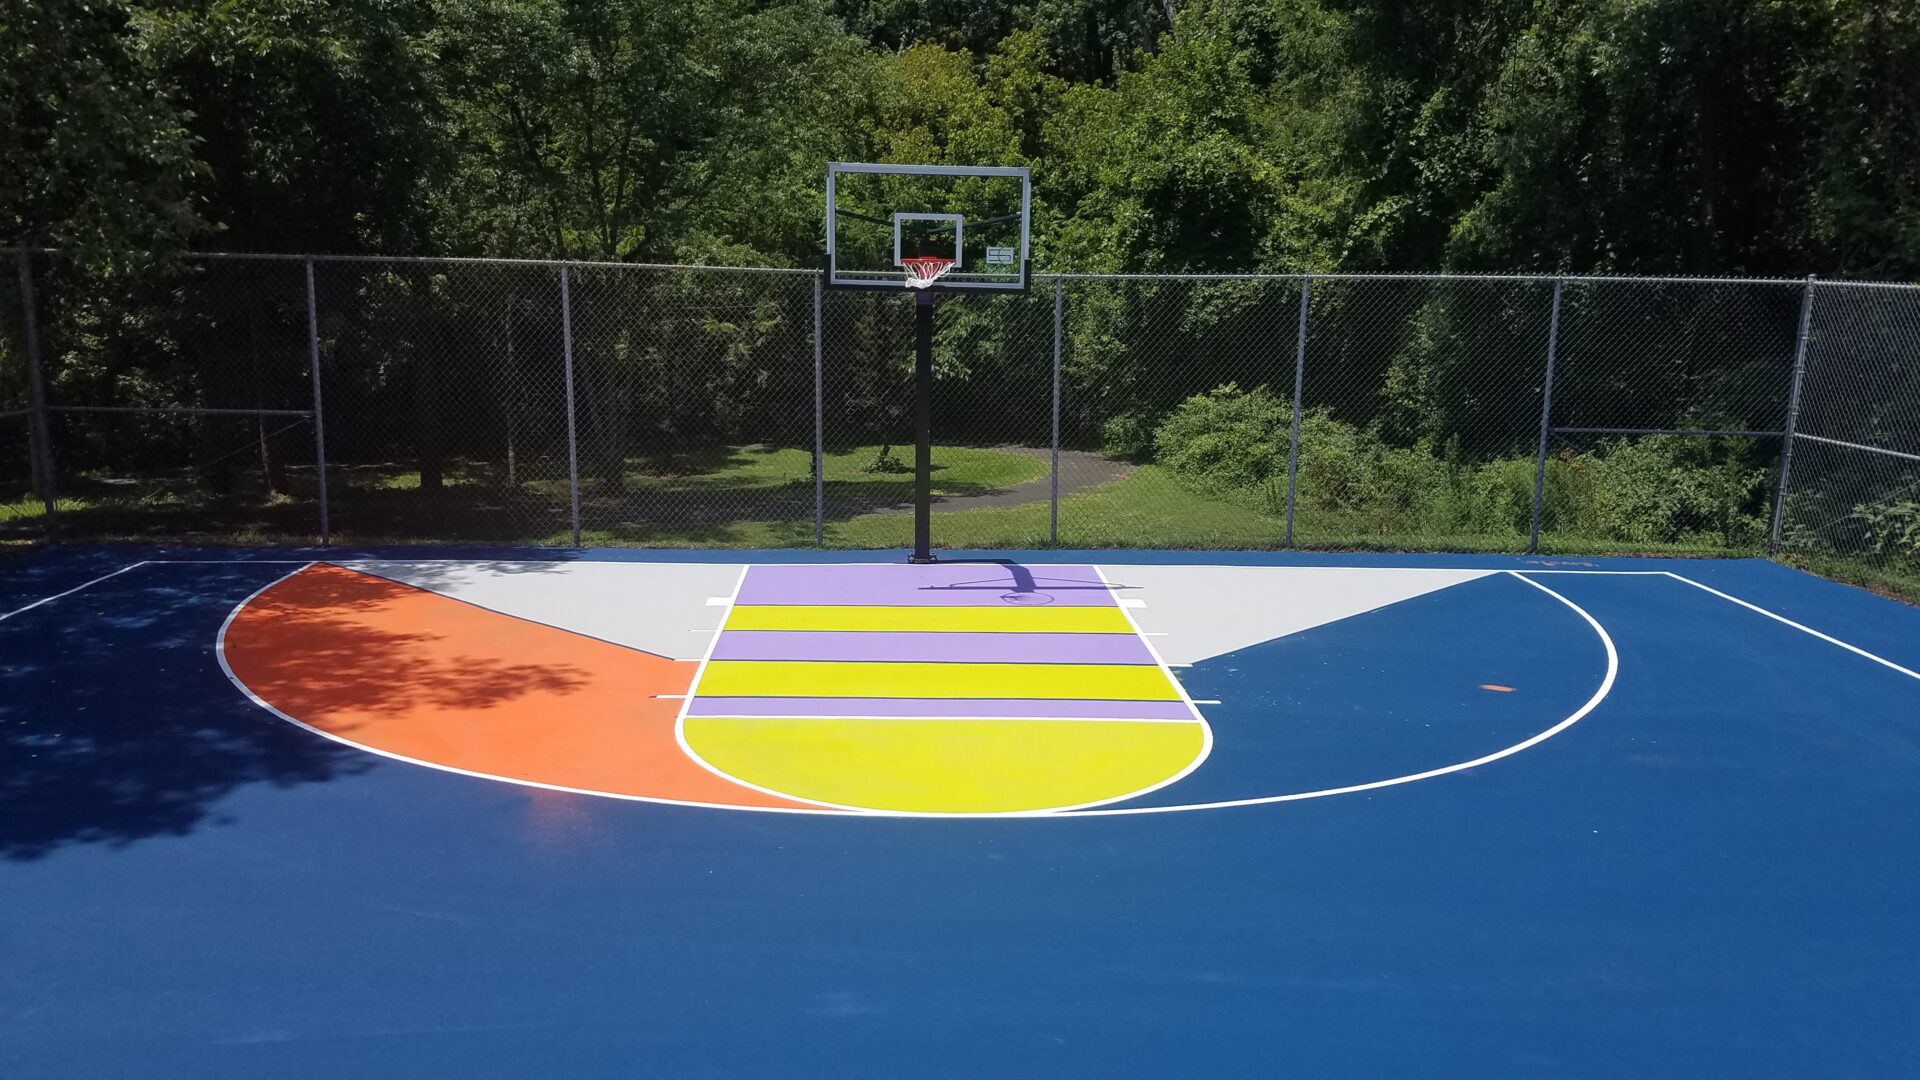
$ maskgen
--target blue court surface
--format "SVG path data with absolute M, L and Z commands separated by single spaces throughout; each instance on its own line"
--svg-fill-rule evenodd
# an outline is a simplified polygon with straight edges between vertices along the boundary
M 1920 1041 L 1920 610 L 1762 561 L 1151 552 L 993 552 L 908 568 L 897 553 L 58 548 L 0 561 L 0 1075 L 12 1077 L 717 1076 L 880 1077 L 1913 1075 Z

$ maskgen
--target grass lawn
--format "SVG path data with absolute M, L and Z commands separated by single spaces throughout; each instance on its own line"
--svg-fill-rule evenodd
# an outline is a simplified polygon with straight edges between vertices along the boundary
M 1161 467 L 1147 465 L 1114 484 L 1063 499 L 1060 510 L 1060 545 L 1077 548 L 1181 548 L 1270 549 L 1285 546 L 1285 519 L 1194 492 Z M 1371 528 L 1343 516 L 1301 507 L 1296 513 L 1296 541 L 1303 548 L 1341 550 L 1414 550 L 1488 552 L 1522 552 L 1529 538 L 1523 533 L 1427 534 L 1400 529 Z M 1049 536 L 1048 506 L 1044 503 L 1011 508 L 937 512 L 933 534 L 938 547 L 1045 547 Z M 829 545 L 853 547 L 898 547 L 911 542 L 911 519 L 867 516 L 828 526 Z M 1549 534 L 1542 537 L 1542 551 L 1559 554 L 1621 552 L 1623 544 L 1603 538 Z M 1634 553 L 1713 556 L 1752 555 L 1757 551 L 1690 544 L 1634 544 Z
M 588 545 L 789 547 L 814 545 L 814 489 L 808 450 L 739 446 L 673 462 L 671 472 L 656 463 L 626 462 L 618 485 L 601 476 L 582 476 L 582 542 Z M 418 472 L 370 467 L 334 470 L 332 507 L 336 543 L 482 542 L 563 545 L 571 542 L 565 475 L 549 463 L 526 463 L 516 485 L 496 483 L 496 466 L 470 462 L 450 465 L 442 490 L 421 490 Z M 196 496 L 181 479 L 136 484 L 82 476 L 60 500 L 61 531 L 67 539 L 262 544 L 311 543 L 318 511 L 310 495 L 218 499 Z M 1112 483 L 1062 498 L 1058 542 L 1068 548 L 1276 549 L 1285 545 L 1285 518 L 1195 492 L 1158 466 L 1147 465 Z M 912 539 L 912 472 L 870 471 L 880 448 L 864 445 L 825 454 L 826 547 L 854 549 L 907 547 Z M 1295 521 L 1296 545 L 1304 549 L 1522 552 L 1528 543 L 1524 533 L 1431 534 L 1406 521 L 1364 520 L 1301 507 Z M 1049 507 L 1045 499 L 1024 505 L 971 509 L 935 504 L 934 542 L 941 549 L 1050 547 Z M 934 494 L 960 500 L 1044 481 L 1049 467 L 1044 454 L 972 447 L 935 447 Z M 1561 555 L 1637 554 L 1695 556 L 1754 556 L 1758 549 L 1646 543 L 1548 531 L 1541 551 Z M 1797 566 L 1909 600 L 1920 599 L 1920 576 L 1910 568 L 1845 559 L 1791 556 Z M 32 542 L 42 536 L 42 506 L 32 497 L 0 501 L 0 543 Z M 910 463 L 911 446 L 892 455 Z

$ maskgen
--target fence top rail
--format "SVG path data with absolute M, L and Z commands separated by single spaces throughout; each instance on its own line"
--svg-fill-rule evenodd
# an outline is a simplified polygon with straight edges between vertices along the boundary
M 1635 436 L 1669 435 L 1674 436 L 1730 438 L 1783 438 L 1787 433 L 1783 431 L 1732 429 L 1642 428 L 1624 427 L 1569 427 L 1555 426 L 1548 429 L 1555 434 L 1585 434 Z
M 1833 280 L 1821 279 L 1816 284 L 1821 288 L 1830 287 L 1895 290 L 1920 290 L 1920 282 L 1873 281 L 1869 280 Z
M 1034 273 L 1034 279 L 1042 281 L 1338 281 L 1473 281 L 1538 283 L 1558 281 L 1575 284 L 1590 283 L 1803 286 L 1920 290 L 1920 282 L 1830 279 L 1826 278 L 1705 275 L 1630 275 L 1439 271 L 1114 273 L 1063 271 Z M 513 257 L 193 251 L 177 253 L 183 260 L 234 261 L 507 265 L 821 276 L 819 268 L 635 262 L 558 258 L 517 258 Z M 0 246 L 0 253 L 61 254 L 61 248 Z
M 98 406 L 76 405 L 49 405 L 46 411 L 65 413 L 165 414 L 220 416 L 225 415 L 250 416 L 295 416 L 306 417 L 314 415 L 311 410 L 182 406 Z
M 1034 277 L 1041 280 L 1190 281 L 1198 280 L 1355 281 L 1413 281 L 1510 282 L 1549 284 L 1557 281 L 1569 283 L 1694 284 L 1804 286 L 1806 278 L 1587 275 L 1455 272 L 1382 272 L 1231 273 L 1036 273 Z
M 551 267 L 720 272 L 817 276 L 822 272 L 816 269 L 798 268 L 626 262 L 598 260 L 483 257 L 374 255 L 317 255 L 228 252 L 182 252 L 182 258 L 211 261 L 262 261 L 364 263 L 401 263 L 507 265 Z
M 1877 454 L 1914 462 L 1920 462 L 1920 454 L 1906 452 L 1898 450 L 1801 432 L 1797 432 L 1794 437 L 1822 444 Z
M 181 259 L 204 261 L 317 262 L 348 263 L 397 263 L 515 265 L 554 267 L 704 271 L 817 276 L 824 271 L 807 268 L 633 262 L 577 259 L 365 254 L 322 254 L 255 252 L 219 252 L 190 251 L 174 253 Z M 0 247 L 0 253 L 61 254 L 61 249 L 38 247 Z

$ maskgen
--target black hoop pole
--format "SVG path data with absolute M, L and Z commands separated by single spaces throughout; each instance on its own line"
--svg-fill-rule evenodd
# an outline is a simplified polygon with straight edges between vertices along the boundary
M 933 371 L 933 337 L 936 291 L 932 287 L 919 290 L 916 300 L 915 425 L 916 429 L 915 472 L 914 549 L 908 561 L 917 565 L 936 562 L 930 546 L 931 474 L 931 406 Z

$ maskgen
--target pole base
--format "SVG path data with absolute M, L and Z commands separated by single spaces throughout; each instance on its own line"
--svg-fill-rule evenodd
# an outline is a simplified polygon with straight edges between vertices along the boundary
M 910 564 L 919 565 L 933 564 L 939 561 L 935 555 L 929 554 L 923 556 L 915 554 L 916 555 L 909 555 L 906 561 Z

